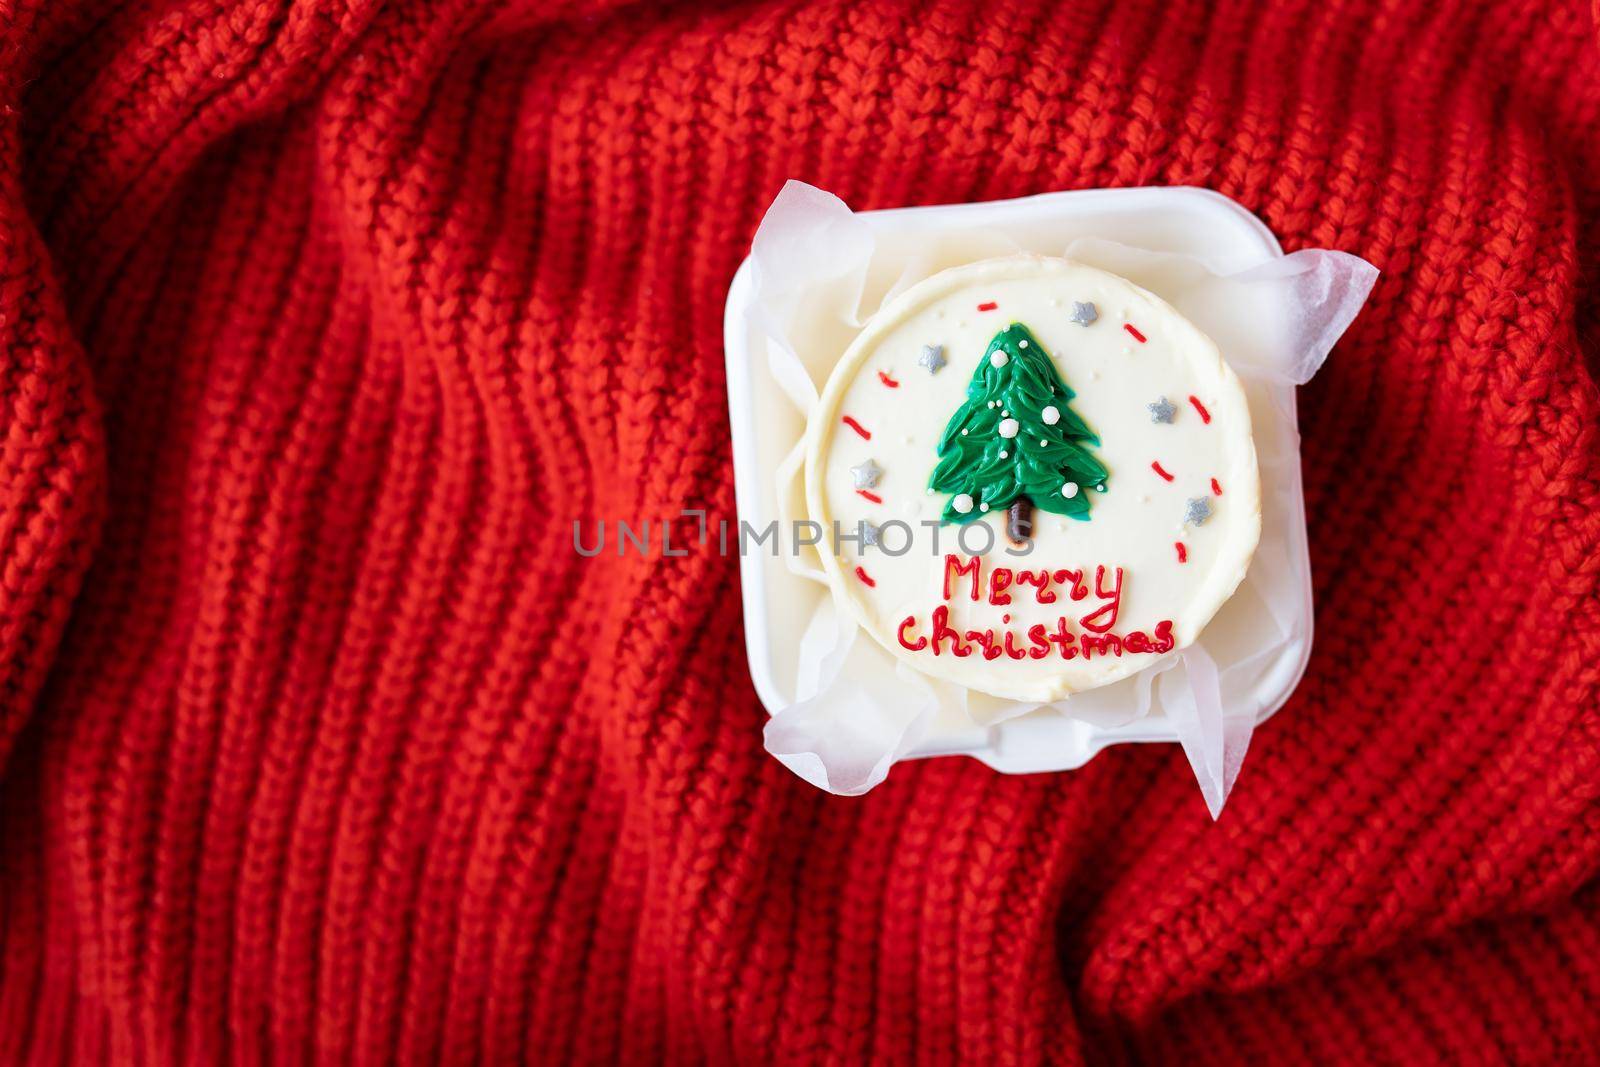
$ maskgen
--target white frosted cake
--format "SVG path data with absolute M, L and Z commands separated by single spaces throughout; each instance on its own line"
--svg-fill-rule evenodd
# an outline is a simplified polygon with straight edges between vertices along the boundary
M 825 532 L 819 548 L 834 591 L 878 642 L 919 671 L 995 696 L 1042 703 L 1124 678 L 1193 641 L 1244 577 L 1260 533 L 1259 479 L 1247 404 L 1240 384 L 1212 341 L 1163 300 L 1119 277 L 1066 259 L 1019 255 L 946 270 L 911 288 L 878 311 L 836 366 L 807 430 L 807 511 Z

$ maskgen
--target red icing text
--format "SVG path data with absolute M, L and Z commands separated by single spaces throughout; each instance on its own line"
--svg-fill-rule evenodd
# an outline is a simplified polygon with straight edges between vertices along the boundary
M 982 558 L 947 554 L 945 560 L 941 593 L 944 601 L 933 609 L 925 627 L 914 614 L 906 617 L 897 628 L 897 641 L 906 650 L 965 658 L 977 654 L 986 659 L 1042 659 L 1053 655 L 1065 660 L 1137 654 L 1164 654 L 1176 647 L 1170 619 L 1158 622 L 1151 634 L 1136 630 L 1120 634 L 1113 632 L 1121 608 L 1124 580 L 1123 568 L 1096 567 L 1091 579 L 1086 571 L 1067 568 L 1016 569 L 990 566 L 986 575 Z M 961 630 L 951 624 L 948 602 L 963 598 L 1000 607 L 1031 596 L 1039 604 L 1061 604 L 1069 613 L 1058 616 L 1053 625 L 1033 624 L 1022 635 L 1006 629 Z

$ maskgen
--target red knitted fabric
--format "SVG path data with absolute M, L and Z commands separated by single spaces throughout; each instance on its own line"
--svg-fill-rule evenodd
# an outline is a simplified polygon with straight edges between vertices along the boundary
M 1525 0 L 869 4 L 840 0 L 699 4 L 434 0 L 14 0 L 0 19 L 0 1062 L 1192 1062 L 1593 1063 L 1600 1059 L 1600 308 L 1600 35 L 1587 8 Z M 1385 272 L 1366 311 L 1301 401 L 1319 635 L 1310 674 L 1256 740 L 1223 819 L 1213 825 L 1177 746 L 1121 747 L 1074 773 L 1005 778 L 966 758 L 906 764 L 864 799 L 821 795 L 768 758 L 743 658 L 736 561 L 701 549 L 677 558 L 574 554 L 572 520 L 734 514 L 719 323 L 726 287 L 765 206 L 789 176 L 833 190 L 859 209 L 1143 183 L 1208 185 L 1257 211 L 1286 243 L 1358 252 Z

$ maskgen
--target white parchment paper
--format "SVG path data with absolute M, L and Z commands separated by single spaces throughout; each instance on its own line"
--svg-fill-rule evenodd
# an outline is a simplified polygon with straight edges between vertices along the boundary
M 1291 387 L 1309 381 L 1362 306 L 1378 274 L 1364 259 L 1336 251 L 1303 250 L 1235 272 L 1200 255 L 1155 251 L 1091 235 L 1079 235 L 1052 249 L 1004 227 L 979 225 L 910 242 L 902 233 L 890 242 L 831 193 L 791 180 L 775 199 L 755 237 L 752 254 L 756 295 L 749 316 L 766 340 L 770 372 L 789 401 L 808 417 L 831 370 L 859 329 L 883 303 L 927 276 L 961 263 L 1022 251 L 1064 255 L 1133 279 L 1165 299 L 1214 338 L 1249 391 L 1252 382 Z M 1268 661 L 1288 642 L 1305 639 L 1305 622 L 1291 595 L 1294 579 L 1286 544 L 1290 513 L 1299 509 L 1297 437 L 1256 435 L 1262 480 L 1263 539 L 1244 583 L 1199 641 L 1123 681 L 1052 704 L 1043 711 L 1105 728 L 1160 714 L 1181 742 L 1213 817 L 1219 815 L 1248 748 L 1257 710 L 1243 697 Z M 859 795 L 883 781 L 894 763 L 914 750 L 937 717 L 985 727 L 1041 709 L 1036 705 L 1005 701 L 922 675 L 861 633 L 846 605 L 824 596 L 794 643 L 796 690 L 794 702 L 776 710 L 764 733 L 767 750 L 807 782 L 839 795 Z M 1274 345 L 1249 341 L 1236 320 L 1241 306 L 1275 315 Z M 808 579 L 826 581 L 815 556 L 802 552 L 791 557 L 790 569 Z M 1232 639 L 1224 615 L 1252 617 L 1249 640 Z M 780 468 L 779 481 L 800 476 L 802 442 Z M 779 507 L 784 526 L 804 516 Z M 804 497 L 780 492 L 780 501 Z

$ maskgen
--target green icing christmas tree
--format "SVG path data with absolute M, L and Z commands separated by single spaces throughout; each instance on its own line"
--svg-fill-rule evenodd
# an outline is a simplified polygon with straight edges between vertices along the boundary
M 1015 322 L 993 338 L 968 387 L 966 402 L 951 416 L 938 445 L 939 461 L 928 484 L 936 491 L 951 494 L 942 514 L 944 522 L 967 523 L 990 513 L 1009 509 L 1007 533 L 1019 545 L 1031 537 L 1033 508 L 1086 520 L 1090 514 L 1089 492 L 1106 490 L 1107 470 L 1088 450 L 1101 442 L 1069 405 L 1075 393 L 1063 383 L 1053 360 L 1025 326 Z

